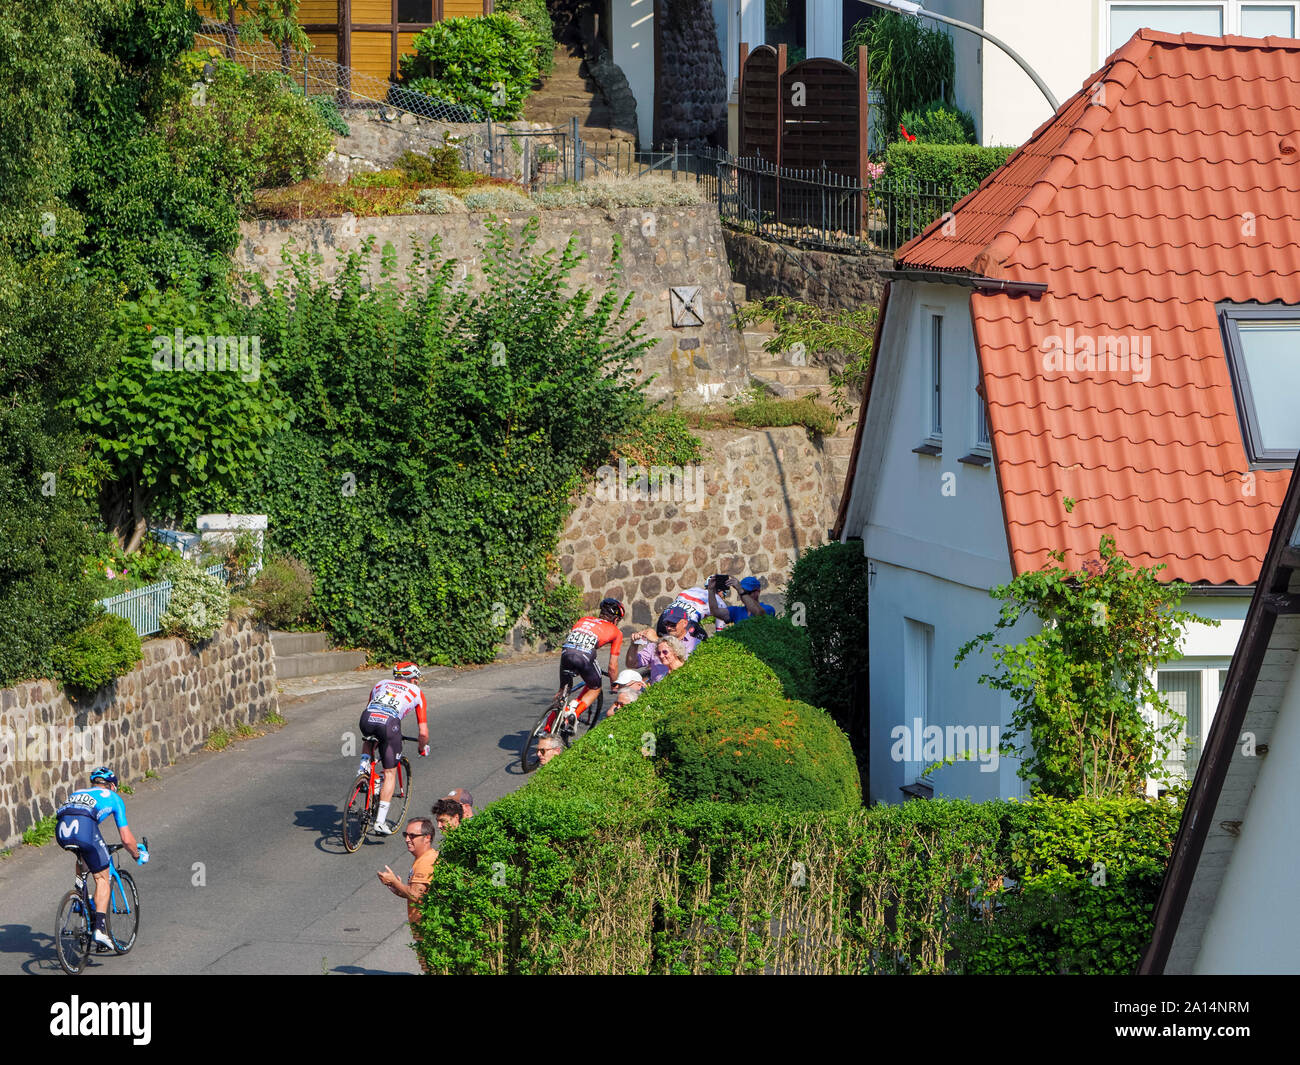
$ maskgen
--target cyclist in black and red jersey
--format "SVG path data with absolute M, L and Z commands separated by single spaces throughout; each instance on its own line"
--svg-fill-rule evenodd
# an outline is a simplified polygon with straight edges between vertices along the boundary
M 610 597 L 602 600 L 599 606 L 599 617 L 583 617 L 574 626 L 564 641 L 560 663 L 560 681 L 561 689 L 579 675 L 586 685 L 578 709 L 565 709 L 565 726 L 570 729 L 576 728 L 576 719 L 587 711 L 600 694 L 602 686 L 602 674 L 598 667 L 597 652 L 603 646 L 610 645 L 609 677 L 613 678 L 612 669 L 617 662 L 623 639 L 617 624 L 625 615 L 623 604 L 618 599 Z

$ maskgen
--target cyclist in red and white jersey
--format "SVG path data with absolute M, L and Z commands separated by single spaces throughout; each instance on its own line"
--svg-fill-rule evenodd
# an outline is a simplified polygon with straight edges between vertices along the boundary
M 396 771 L 402 748 L 402 722 L 413 709 L 417 716 L 420 756 L 428 755 L 429 734 L 427 720 L 427 698 L 417 685 L 422 675 L 415 663 L 399 662 L 393 668 L 393 680 L 383 680 L 373 687 L 367 706 L 360 717 L 360 731 L 366 741 L 361 773 L 367 774 L 377 744 L 384 769 L 374 832 L 381 835 L 389 835 L 394 831 L 386 819 L 396 786 Z
M 597 651 L 606 645 L 610 647 L 609 674 L 612 679 L 612 672 L 622 646 L 623 636 L 617 624 L 625 615 L 623 604 L 616 598 L 604 598 L 599 607 L 599 617 L 584 617 L 577 622 L 564 641 L 560 664 L 560 680 L 561 688 L 576 675 L 581 677 L 586 685 L 577 710 L 565 710 L 568 728 L 573 728 L 578 717 L 585 713 L 601 693 L 602 676 L 597 659 Z

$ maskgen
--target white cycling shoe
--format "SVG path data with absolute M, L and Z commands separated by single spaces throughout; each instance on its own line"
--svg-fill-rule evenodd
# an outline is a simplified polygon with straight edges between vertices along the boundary
M 385 821 L 377 821 L 374 826 L 374 832 L 379 835 L 387 836 L 393 834 L 394 828 Z
M 96 929 L 93 934 L 94 943 L 109 949 L 115 949 L 115 945 L 111 938 L 103 930 Z

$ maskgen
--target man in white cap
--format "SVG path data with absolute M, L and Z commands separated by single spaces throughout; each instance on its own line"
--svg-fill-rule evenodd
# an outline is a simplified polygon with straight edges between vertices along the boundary
M 619 706 L 627 705 L 635 701 L 646 688 L 646 682 L 639 671 L 632 669 L 625 669 L 617 677 L 611 686 L 617 691 L 617 703 L 609 709 L 606 716 L 612 716 Z

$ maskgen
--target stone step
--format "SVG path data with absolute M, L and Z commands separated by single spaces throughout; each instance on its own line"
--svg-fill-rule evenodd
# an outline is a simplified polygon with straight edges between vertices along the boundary
M 787 366 L 771 366 L 761 368 L 759 372 L 763 377 L 773 379 L 787 385 L 808 385 L 814 387 L 829 387 L 829 376 L 825 368 L 810 366 L 797 367 Z
M 768 370 L 757 373 L 751 372 L 749 376 L 752 382 L 760 384 L 772 392 L 779 399 L 798 399 L 810 396 L 819 396 L 823 394 L 823 388 L 811 384 L 782 381 L 768 375 Z
M 271 635 L 271 642 L 277 657 L 305 653 L 328 651 L 332 648 L 328 635 L 322 632 L 289 632 L 272 630 Z
M 313 676 L 350 671 L 365 665 L 368 656 L 362 651 L 319 651 L 307 653 L 299 653 L 280 656 L 278 650 L 275 663 L 277 678 L 288 678 Z

